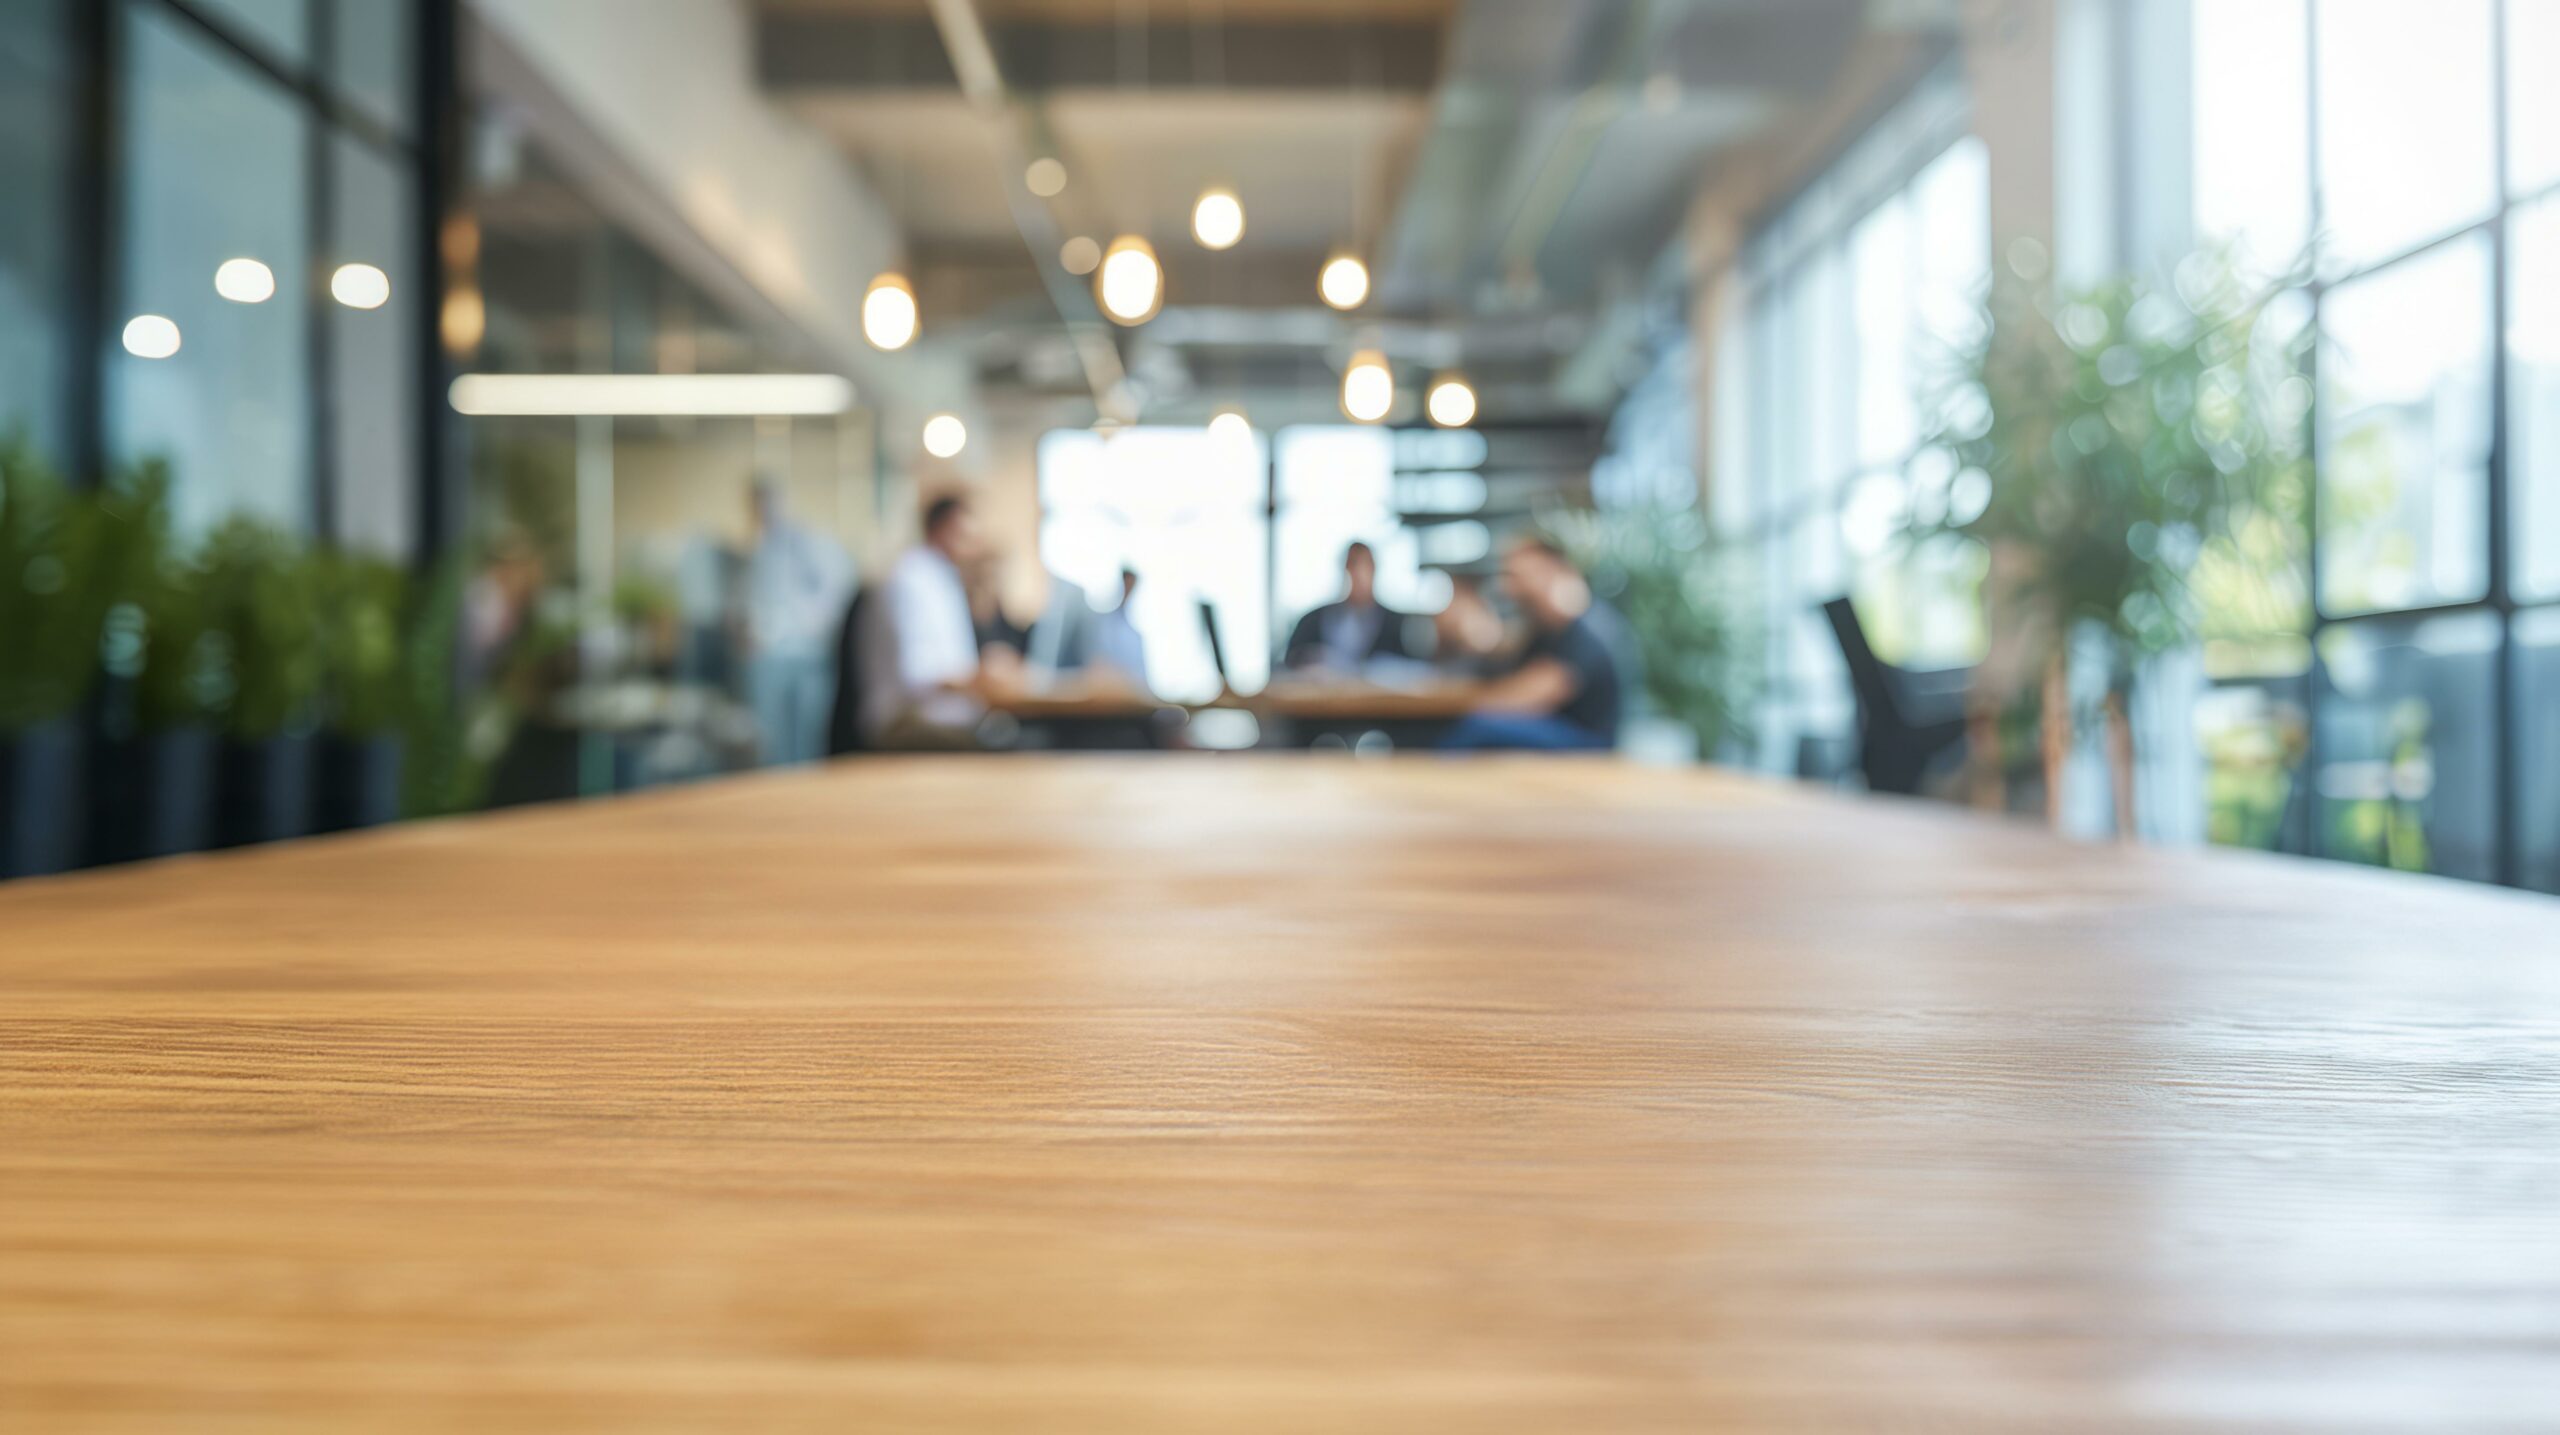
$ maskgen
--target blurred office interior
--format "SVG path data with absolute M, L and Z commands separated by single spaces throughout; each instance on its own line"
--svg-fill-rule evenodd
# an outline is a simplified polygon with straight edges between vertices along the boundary
M 1414 748 L 1438 740 L 1430 721 L 1276 718 L 1286 642 L 1365 544 L 1379 604 L 1450 640 L 1523 531 L 1552 534 L 1628 629 L 1626 761 L 1711 762 L 2041 814 L 2075 834 L 2249 846 L 2560 892 L 2560 186 L 2560 104 L 2528 65 L 2560 51 L 2551 0 L 920 0 L 916 0 L 0 0 L 0 786 L 13 874 L 515 803 L 593 796 L 839 752 L 840 611 L 887 578 L 932 499 L 965 493 L 983 534 L 982 621 L 1015 627 L 1044 678 L 1074 665 L 1042 625 L 1124 620 L 1143 648 L 1140 721 L 1096 724 L 1033 693 L 984 737 L 993 746 Z M 2001 287 L 2013 286 L 2084 364 L 2080 409 L 2043 442 L 2124 459 L 2139 502 L 2094 565 L 2134 570 L 2095 617 L 1994 578 L 2003 488 L 2041 471 L 1975 375 Z M 1427 633 L 1383 688 L 1451 680 Z M 2249 489 L 2195 524 L 2189 471 Z M 2242 353 L 2172 340 L 2234 311 Z M 2023 544 L 2049 580 L 2089 565 Z

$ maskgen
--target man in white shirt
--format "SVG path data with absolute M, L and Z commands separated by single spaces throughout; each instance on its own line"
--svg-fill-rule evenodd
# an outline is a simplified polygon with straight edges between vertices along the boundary
M 811 762 L 824 754 L 827 718 L 835 678 L 831 649 L 853 581 L 849 560 L 830 540 L 788 517 L 779 485 L 759 480 L 749 495 L 754 535 L 745 568 L 746 678 L 766 761 L 777 763 Z
M 974 746 L 973 733 L 985 710 L 979 650 L 962 570 L 984 550 L 975 516 L 966 498 L 945 496 L 927 507 L 921 543 L 899 556 L 874 602 L 875 617 L 864 637 L 865 663 L 862 720 L 871 745 L 878 748 L 950 748 Z

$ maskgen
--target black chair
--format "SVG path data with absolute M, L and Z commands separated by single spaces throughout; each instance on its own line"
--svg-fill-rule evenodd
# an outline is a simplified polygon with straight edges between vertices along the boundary
M 1858 715 L 1858 762 L 1870 791 L 1916 795 L 1932 765 L 1963 742 L 1966 734 L 1965 696 L 1974 670 L 1970 668 L 1914 671 L 1883 662 L 1872 650 L 1851 600 L 1840 596 L 1821 605 L 1841 648 L 1850 677 Z
M 865 658 L 868 648 L 868 628 L 875 596 L 871 588 L 859 590 L 848 605 L 840 627 L 837 648 L 837 682 L 830 715 L 828 748 L 830 755 L 849 755 L 869 749 L 862 723 L 863 682 L 866 675 Z

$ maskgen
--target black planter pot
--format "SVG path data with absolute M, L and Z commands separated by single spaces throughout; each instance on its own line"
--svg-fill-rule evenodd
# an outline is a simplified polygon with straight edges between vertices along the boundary
M 312 830 L 312 740 L 304 736 L 276 736 L 253 742 L 224 741 L 219 750 L 214 830 L 215 845 L 229 847 L 289 839 L 306 835 Z
M 93 854 L 98 862 L 136 861 L 202 850 L 212 843 L 218 746 L 215 734 L 208 728 L 186 727 L 140 735 L 102 747 L 96 767 L 99 817 Z
M 361 738 L 331 736 L 322 738 L 317 745 L 318 774 L 316 832 L 343 831 L 386 824 L 399 818 L 405 744 L 396 736 Z
M 83 813 L 78 799 L 83 745 L 81 727 L 71 718 L 59 718 L 0 734 L 0 878 L 39 875 L 64 871 L 79 865 L 83 847 Z

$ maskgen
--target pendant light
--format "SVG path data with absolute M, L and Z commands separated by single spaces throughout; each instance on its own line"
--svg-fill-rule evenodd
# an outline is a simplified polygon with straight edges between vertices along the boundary
M 1204 248 L 1220 252 L 1233 247 L 1243 238 L 1246 221 L 1241 201 L 1232 189 L 1214 187 L 1203 192 L 1196 202 L 1193 214 L 1193 232 L 1196 239 Z
M 1347 311 L 1359 307 L 1367 298 L 1370 286 L 1369 272 L 1365 264 L 1355 256 L 1345 253 L 1334 256 L 1324 267 L 1319 277 L 1320 293 L 1325 302 L 1335 309 Z
M 1432 422 L 1442 428 L 1464 428 L 1473 421 L 1478 411 L 1477 395 L 1463 375 L 1453 371 L 1445 371 L 1434 378 L 1426 396 L 1426 410 Z
M 867 341 L 883 352 L 893 352 L 905 347 L 915 339 L 919 328 L 918 307 L 911 283 L 903 273 L 893 270 L 877 275 L 869 287 L 862 306 L 862 326 Z
M 1115 322 L 1128 327 L 1144 323 L 1159 313 L 1164 301 L 1163 271 L 1151 244 L 1138 234 L 1123 234 L 1108 247 L 1095 274 L 1095 295 L 1102 310 Z
M 1344 373 L 1341 394 L 1341 405 L 1345 415 L 1359 423 L 1374 424 L 1384 419 L 1392 409 L 1395 395 L 1392 371 L 1383 355 L 1376 349 L 1366 349 L 1355 353 Z

